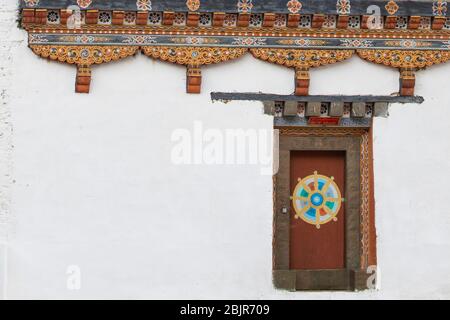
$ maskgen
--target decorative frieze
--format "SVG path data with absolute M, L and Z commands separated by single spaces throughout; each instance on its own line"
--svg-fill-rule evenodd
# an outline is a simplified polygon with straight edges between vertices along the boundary
M 429 30 L 418 30 L 416 35 L 403 38 L 397 36 L 369 34 L 364 37 L 353 34 L 349 35 L 333 35 L 327 32 L 317 34 L 311 33 L 305 34 L 299 33 L 270 35 L 259 31 L 252 32 L 250 37 L 247 32 L 238 33 L 231 31 L 225 31 L 223 35 L 215 35 L 202 31 L 189 32 L 185 31 L 175 31 L 171 28 L 160 27 L 158 31 L 143 30 L 139 32 L 133 29 L 126 32 L 111 28 L 99 30 L 69 30 L 57 31 L 57 29 L 35 29 L 29 30 L 29 44 L 80 45 L 87 45 L 79 39 L 90 38 L 89 45 L 119 45 L 128 44 L 128 38 L 142 38 L 153 39 L 148 42 L 135 44 L 140 45 L 168 46 L 173 45 L 213 45 L 217 47 L 265 48 L 284 49 L 325 49 L 334 50 L 341 49 L 408 50 L 425 50 L 450 51 L 450 39 L 436 34 L 429 34 Z M 81 37 L 73 37 L 74 33 Z
M 417 29 L 417 20 L 431 19 L 431 30 L 448 30 L 445 25 L 449 23 L 448 16 L 416 15 L 390 15 L 380 16 L 368 15 L 366 11 L 362 14 L 339 14 L 335 12 L 330 14 L 320 11 L 309 14 L 300 14 L 284 13 L 276 11 L 260 13 L 238 12 L 234 13 L 222 11 L 218 12 L 182 11 L 167 11 L 167 7 L 164 11 L 138 10 L 128 11 L 118 7 L 114 10 L 103 10 L 92 6 L 78 12 L 86 18 L 81 23 L 91 27 L 105 24 L 98 17 L 100 13 L 112 14 L 117 13 L 130 16 L 137 14 L 138 18 L 127 25 L 148 26 L 157 26 L 146 18 L 150 16 L 161 16 L 163 25 L 172 25 L 177 16 L 185 15 L 185 25 L 189 27 L 197 27 L 201 16 L 214 16 L 214 23 L 207 26 L 212 30 L 218 27 L 222 27 L 226 17 L 235 17 L 237 22 L 236 27 L 249 27 L 253 18 L 261 17 L 261 25 L 257 26 L 273 32 L 281 28 L 290 32 L 302 29 L 309 29 L 317 32 L 325 28 L 337 31 L 349 28 L 356 30 L 401 30 L 408 29 L 413 30 Z M 59 18 L 68 13 L 69 9 L 65 5 L 58 8 L 53 7 L 48 8 L 33 8 L 27 7 L 22 10 L 22 26 L 27 29 L 36 25 L 56 25 L 64 26 L 67 20 L 63 18 L 57 22 L 48 19 L 47 13 L 49 9 Z M 366 23 L 370 20 L 380 20 L 379 23 Z M 120 25 L 121 18 L 111 24 Z M 337 21 L 332 24 L 324 22 Z M 281 24 L 276 21 L 287 21 Z
M 137 51 L 139 47 L 127 46 L 114 47 L 106 46 L 64 46 L 42 45 L 32 45 L 30 46 L 34 53 L 44 58 L 66 63 L 70 64 L 85 65 L 100 64 L 118 60 L 134 55 Z
M 309 91 L 309 86 L 310 80 L 309 73 L 309 69 L 313 67 L 318 67 L 324 65 L 333 64 L 349 58 L 353 55 L 354 51 L 352 50 L 312 50 L 290 49 L 265 49 L 259 48 L 255 49 L 249 49 L 253 56 L 262 60 L 295 69 L 295 95 L 307 95 Z
M 353 55 L 354 51 L 352 50 L 312 50 L 304 49 L 306 50 L 298 49 L 267 49 L 255 48 L 250 50 L 254 57 L 266 61 L 293 68 L 305 68 L 318 67 L 324 65 L 333 64 L 349 58 Z
M 78 93 L 89 93 L 89 91 L 91 80 L 91 73 L 90 66 L 94 64 L 100 64 L 119 60 L 134 55 L 137 51 L 139 47 L 132 47 L 123 46 L 119 47 L 101 46 L 64 46 L 42 45 L 34 45 L 30 46 L 34 53 L 44 58 L 64 63 L 73 64 L 77 65 L 77 72 L 75 90 Z
M 422 69 L 436 64 L 440 64 L 450 60 L 450 52 L 446 51 L 402 50 L 374 50 L 367 49 L 363 50 L 357 50 L 357 54 L 362 58 L 368 61 L 399 69 L 400 73 L 400 89 L 399 91 L 400 95 L 410 96 L 414 95 L 415 79 L 415 70 Z
M 182 0 L 160 1 L 141 0 L 137 1 L 69 0 L 21 0 L 21 24 L 29 33 L 29 45 L 36 54 L 53 60 L 80 65 L 113 61 L 118 56 L 133 54 L 140 51 L 153 58 L 189 66 L 187 73 L 188 92 L 198 92 L 201 84 L 201 65 L 219 63 L 234 59 L 250 51 L 255 58 L 295 69 L 295 95 L 307 95 L 309 91 L 309 68 L 336 63 L 351 57 L 356 49 L 361 58 L 371 62 L 382 64 L 402 70 L 400 94 L 412 94 L 414 70 L 449 60 L 450 46 L 450 22 L 447 17 L 447 1 L 403 1 L 316 1 L 308 0 L 265 3 L 260 1 L 241 0 L 209 1 L 188 1 Z M 379 6 L 381 16 L 374 17 L 368 14 L 367 7 L 374 4 Z M 82 11 L 69 8 L 70 4 L 78 6 Z
M 187 93 L 200 93 L 201 81 L 201 72 L 200 68 L 202 65 L 215 64 L 239 58 L 246 53 L 249 49 L 241 48 L 227 48 L 205 47 L 142 47 L 142 51 L 145 55 L 156 59 L 186 66 L 187 68 Z
M 149 46 L 145 47 L 142 47 L 142 52 L 147 56 L 157 59 L 181 65 L 194 65 L 199 66 L 218 63 L 239 58 L 246 53 L 249 49 L 241 48 L 226 48 L 204 47 L 156 47 Z
M 21 6 L 24 8 L 46 8 L 59 7 L 65 5 L 77 5 L 83 9 L 116 10 L 125 10 L 164 11 L 169 4 L 174 11 L 181 11 L 216 12 L 220 11 L 231 12 L 255 13 L 257 14 L 269 12 L 285 13 L 286 14 L 292 13 L 313 14 L 320 11 L 326 14 L 349 14 L 362 15 L 367 13 L 367 8 L 371 5 L 377 5 L 381 10 L 381 14 L 385 14 L 408 15 L 416 13 L 431 15 L 445 16 L 447 13 L 447 1 L 443 0 L 419 0 L 415 1 L 405 0 L 398 1 L 376 0 L 359 0 L 355 1 L 345 0 L 326 0 L 322 1 L 310 0 L 263 1 L 241 0 L 172 0 L 168 1 L 134 0 L 135 1 L 126 0 L 21 0 Z
M 363 59 L 368 61 L 396 68 L 423 68 L 446 62 L 450 60 L 450 52 L 446 51 L 411 50 L 381 50 L 361 49 L 356 52 Z

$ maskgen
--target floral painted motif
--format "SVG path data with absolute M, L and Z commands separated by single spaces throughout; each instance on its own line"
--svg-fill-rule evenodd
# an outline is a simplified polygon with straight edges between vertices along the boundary
M 343 47 L 360 48 L 367 48 L 372 46 L 373 44 L 374 43 L 370 40 L 358 39 L 342 39 L 341 42 Z
M 311 46 L 311 40 L 302 38 L 303 39 L 296 39 L 294 42 L 295 45 L 301 47 L 307 47 Z
M 77 3 L 80 8 L 85 9 L 89 7 L 92 3 L 92 0 L 77 0 Z
M 220 42 L 216 39 L 212 38 L 198 37 L 178 37 L 174 38 L 171 38 L 170 41 L 177 44 L 184 44 L 195 45 L 212 44 L 216 44 Z
M 137 0 L 136 5 L 138 10 L 141 11 L 151 11 L 152 9 L 152 4 L 151 0 Z
M 187 14 L 179 12 L 181 13 L 175 13 L 174 20 L 174 25 L 179 26 L 185 25 L 186 23 L 186 15 Z
M 29 37 L 29 43 L 32 44 L 40 43 L 44 43 L 48 42 L 48 38 L 47 40 L 44 35 L 38 34 L 30 34 Z
M 386 10 L 390 15 L 394 15 L 399 9 L 399 5 L 394 1 L 392 0 L 388 2 L 385 7 Z
M 289 11 L 293 14 L 295 14 L 299 12 L 302 8 L 302 3 L 300 1 L 296 0 L 291 0 L 287 3 L 287 7 Z
M 108 42 L 110 39 L 107 37 L 98 36 L 84 35 L 76 35 L 78 36 L 70 35 L 65 35 L 60 37 L 59 36 L 59 41 L 71 43 L 82 44 L 86 44 L 101 43 Z
M 33 7 L 37 5 L 38 5 L 40 0 L 24 0 L 25 3 L 27 7 Z
M 285 15 L 277 14 L 275 17 L 274 27 L 286 27 L 287 23 L 287 16 Z
M 225 17 L 224 22 L 224 26 L 228 27 L 232 27 L 236 26 L 237 22 L 237 15 L 235 14 L 226 14 Z
M 418 46 L 417 42 L 415 40 L 409 39 L 405 39 L 400 42 L 401 47 L 412 48 L 414 48 Z
M 121 42 L 128 44 L 135 44 L 133 45 L 140 44 L 155 44 L 156 42 L 156 38 L 151 36 L 145 35 L 128 35 L 130 36 L 126 36 L 124 40 Z
M 241 13 L 247 13 L 251 12 L 251 11 L 253 7 L 252 0 L 239 0 L 237 5 L 238 7 L 238 11 Z
M 419 29 L 430 29 L 431 27 L 431 17 L 421 17 L 419 27 Z
M 195 45 L 198 44 L 203 44 L 205 42 L 204 39 L 205 38 L 195 37 L 187 37 L 185 40 L 187 44 Z
M 233 45 L 250 46 L 255 46 L 266 45 L 266 39 L 264 38 L 248 37 L 244 37 L 242 38 L 235 38 L 235 39 L 232 43 Z
M 197 11 L 199 9 L 200 5 L 200 0 L 187 0 L 186 3 L 186 5 L 190 11 Z
M 408 17 L 400 16 L 397 17 L 396 28 L 399 29 L 407 29 L 408 25 Z
M 148 24 L 153 25 L 160 25 L 162 21 L 162 13 L 160 12 L 150 12 L 148 18 Z
M 136 13 L 134 12 L 126 12 L 124 18 L 124 24 L 130 25 L 135 24 L 136 20 Z
M 75 36 L 75 42 L 84 44 L 93 43 L 95 40 L 96 39 L 92 36 L 85 35 Z
M 334 15 L 326 15 L 324 20 L 323 27 L 324 28 L 335 28 L 336 26 L 336 16 Z
M 337 12 L 337 13 L 341 15 L 345 15 L 350 14 L 351 8 L 350 0 L 337 0 L 336 6 Z
M 433 7 L 432 9 L 433 11 L 433 15 L 438 16 L 445 16 L 447 12 L 447 1 L 443 0 L 438 0 L 433 3 Z
M 293 44 L 297 46 L 304 47 L 319 46 L 323 46 L 327 43 L 325 40 L 307 39 L 301 38 L 303 39 L 296 39 Z
M 277 41 L 277 45 L 278 44 L 285 46 L 309 47 L 314 46 L 325 46 L 327 42 L 328 41 L 303 38 L 298 38 L 300 39 L 282 39 Z

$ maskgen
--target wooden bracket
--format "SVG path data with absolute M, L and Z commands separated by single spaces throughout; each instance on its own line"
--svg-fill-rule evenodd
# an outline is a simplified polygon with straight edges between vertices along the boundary
M 263 23 L 263 27 L 273 27 L 275 22 L 275 14 L 273 13 L 266 13 L 264 14 Z
M 22 14 L 22 22 L 25 23 L 34 23 L 35 21 L 35 10 L 33 9 L 23 9 Z
M 123 25 L 124 23 L 125 12 L 123 11 L 113 11 L 112 22 L 113 25 Z
M 238 16 L 237 26 L 240 27 L 248 27 L 250 22 L 250 14 L 246 13 L 240 13 Z
M 77 65 L 77 69 L 76 82 L 75 91 L 78 93 L 89 93 L 90 89 L 91 77 L 91 70 L 90 65 Z
M 412 68 L 401 68 L 400 71 L 400 95 L 403 96 L 414 96 L 415 83 L 416 81 L 415 72 L 416 70 Z
M 361 29 L 383 29 L 383 17 L 381 16 L 363 15 L 361 19 Z
M 202 79 L 201 70 L 199 66 L 193 65 L 188 65 L 187 68 L 187 74 L 186 89 L 187 93 L 198 94 L 201 92 L 201 85 Z
M 443 29 L 444 25 L 446 21 L 446 17 L 441 16 L 437 16 L 433 18 L 431 29 L 434 30 L 439 30 Z
M 300 14 L 289 14 L 288 17 L 287 26 L 291 28 L 297 28 L 299 26 L 300 18 Z
M 387 16 L 385 20 L 385 29 L 395 29 L 397 24 L 397 17 L 395 16 Z
M 361 29 L 369 29 L 369 19 L 371 19 L 371 16 L 365 15 L 363 15 L 361 19 Z
M 348 28 L 349 16 L 347 15 L 339 15 L 338 17 L 337 24 L 337 28 L 340 29 L 346 29 Z
M 408 29 L 415 30 L 419 28 L 421 20 L 421 17 L 419 16 L 411 16 L 409 19 L 408 25 Z
M 66 9 L 62 9 L 60 12 L 60 24 L 63 25 L 67 25 L 68 20 L 69 18 L 72 14 L 72 10 Z
M 322 28 L 323 24 L 325 20 L 325 15 L 321 14 L 314 14 L 313 16 L 312 23 L 312 27 L 315 28 Z
M 99 10 L 87 10 L 86 14 L 85 23 L 89 25 L 94 25 L 98 23 Z
M 174 21 L 175 14 L 174 12 L 170 12 L 166 11 L 164 12 L 163 13 L 163 17 L 162 24 L 166 26 L 168 26 L 173 25 Z
M 215 27 L 223 27 L 224 23 L 225 17 L 226 14 L 223 12 L 214 12 L 213 16 L 213 20 L 212 25 Z
M 149 15 L 148 11 L 139 11 L 138 13 L 137 11 L 136 21 L 136 25 L 147 25 L 148 21 L 148 17 Z
M 309 72 L 309 68 L 305 67 L 306 68 L 296 68 L 295 71 L 295 95 L 299 95 L 303 96 L 309 94 L 310 78 Z
M 200 14 L 196 12 L 189 12 L 187 15 L 186 25 L 190 27 L 197 27 L 199 24 L 199 20 Z
M 37 24 L 46 24 L 47 22 L 47 9 L 36 9 L 35 14 L 35 21 L 33 21 Z

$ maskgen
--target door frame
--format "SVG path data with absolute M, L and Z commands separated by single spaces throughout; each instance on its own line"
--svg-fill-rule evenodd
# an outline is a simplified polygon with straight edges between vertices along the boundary
M 279 132 L 279 171 L 274 177 L 274 220 L 273 253 L 273 280 L 276 288 L 292 290 L 354 290 L 367 288 L 367 279 L 370 275 L 367 271 L 367 267 L 375 262 L 375 251 L 371 239 L 370 233 L 373 222 L 373 210 L 372 181 L 371 140 L 368 128 L 335 128 L 313 127 L 275 127 Z M 292 215 L 290 179 L 290 151 L 342 151 L 346 152 L 345 169 L 345 242 L 345 269 L 333 270 L 293 270 L 289 269 L 290 231 L 290 213 Z M 289 208 L 287 213 L 282 208 Z

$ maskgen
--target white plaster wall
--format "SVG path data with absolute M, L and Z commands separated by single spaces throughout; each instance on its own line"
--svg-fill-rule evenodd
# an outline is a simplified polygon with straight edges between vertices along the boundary
M 448 127 L 450 93 L 445 86 L 450 64 L 419 73 L 417 91 L 426 101 L 421 105 L 393 105 L 388 119 L 375 120 L 375 161 L 378 252 L 381 280 L 379 290 L 356 293 L 323 292 L 317 293 L 292 293 L 275 290 L 271 281 L 272 227 L 272 177 L 261 175 L 257 166 L 175 166 L 170 162 L 172 132 L 179 128 L 191 129 L 195 120 L 201 121 L 206 128 L 272 129 L 272 119 L 262 114 L 262 105 L 256 102 L 211 103 L 210 91 L 257 91 L 288 94 L 293 91 L 293 72 L 246 56 L 240 60 L 204 69 L 202 95 L 185 95 L 185 69 L 139 56 L 94 68 L 91 95 L 74 94 L 75 68 L 39 59 L 26 47 L 26 33 L 13 27 L 13 0 L 9 7 L 1 5 L 0 30 L 9 30 L 1 40 L 10 60 L 2 60 L 2 67 L 10 70 L 0 81 L 9 98 L 2 105 L 1 152 L 11 159 L 0 163 L 3 190 L 10 190 L 0 194 L 3 212 L 8 212 L 0 259 L 4 276 L 2 282 L 5 298 L 60 298 L 65 299 L 96 298 L 286 298 L 291 299 L 450 298 L 450 212 L 446 203 L 448 179 L 450 177 Z M 312 71 L 312 94 L 389 94 L 398 90 L 398 76 L 395 71 L 364 62 L 355 57 L 344 63 Z M 72 265 L 79 266 L 81 271 L 81 290 L 68 290 L 66 269 Z

